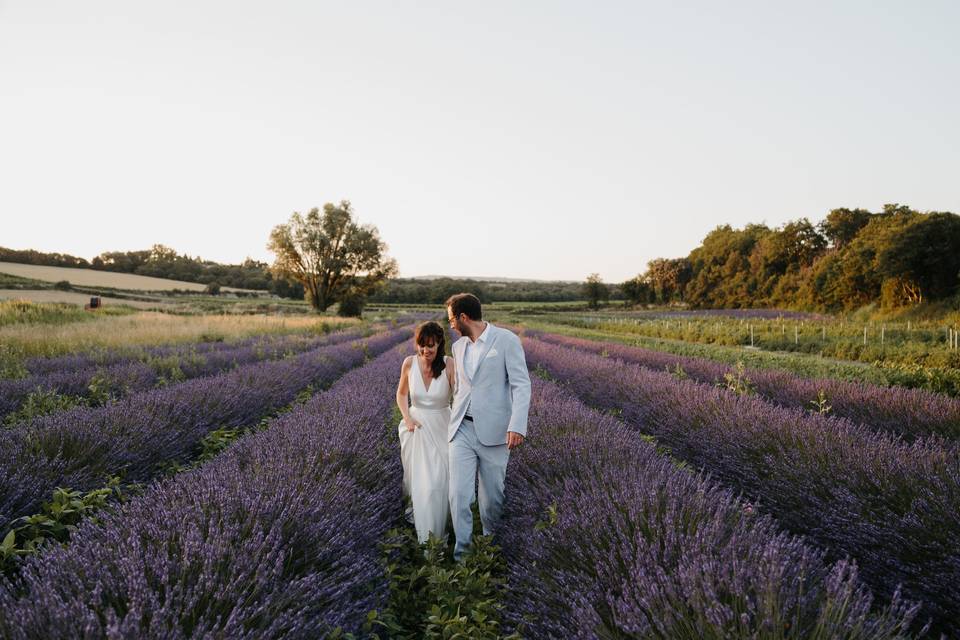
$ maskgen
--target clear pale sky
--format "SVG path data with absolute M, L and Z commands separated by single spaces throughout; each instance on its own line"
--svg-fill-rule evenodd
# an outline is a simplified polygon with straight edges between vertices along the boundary
M 90 258 L 104 251 L 142 249 L 159 242 L 193 256 L 234 263 L 249 257 L 273 261 L 265 246 L 270 230 L 295 212 L 342 199 L 351 199 L 361 222 L 376 224 L 405 276 L 436 274 L 581 280 L 592 271 L 615 283 L 642 271 L 648 259 L 686 255 L 717 224 L 781 223 L 804 216 L 818 222 L 831 208 L 859 206 L 877 210 L 886 202 L 960 212 L 960 2 L 772 2 L 324 2 L 0 0 L 0 246 L 64 252 Z

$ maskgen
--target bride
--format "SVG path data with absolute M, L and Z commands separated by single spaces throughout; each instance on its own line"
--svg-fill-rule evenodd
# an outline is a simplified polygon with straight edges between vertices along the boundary
M 396 399 L 403 418 L 399 426 L 404 493 L 412 498 L 413 518 L 419 542 L 426 542 L 431 533 L 438 537 L 443 537 L 449 510 L 448 485 L 448 429 L 451 411 L 450 406 L 455 377 L 453 359 L 445 357 L 445 332 L 439 323 L 430 321 L 417 326 L 414 338 L 417 355 L 407 357 L 402 365 Z

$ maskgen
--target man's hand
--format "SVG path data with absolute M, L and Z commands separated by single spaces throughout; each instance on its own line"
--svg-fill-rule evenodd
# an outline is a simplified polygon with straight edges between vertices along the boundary
M 524 436 L 516 432 L 508 431 L 507 434 L 507 445 L 509 450 L 519 446 L 524 442 Z

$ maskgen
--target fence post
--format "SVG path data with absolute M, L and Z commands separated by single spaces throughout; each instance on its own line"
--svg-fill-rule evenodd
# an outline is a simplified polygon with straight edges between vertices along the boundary
M 864 329 L 863 340 L 863 345 L 866 346 L 867 342 L 867 328 L 865 325 Z
M 754 333 L 753 326 L 754 325 L 750 324 L 750 329 L 751 343 L 751 347 L 755 346 L 754 345 Z
M 881 345 L 885 344 L 884 343 L 885 333 L 885 326 L 882 326 L 881 331 Z
M 795 344 L 798 344 L 798 328 L 795 324 Z

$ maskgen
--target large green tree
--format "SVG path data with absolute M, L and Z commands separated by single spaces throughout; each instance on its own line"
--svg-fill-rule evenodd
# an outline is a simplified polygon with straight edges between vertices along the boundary
M 347 299 L 355 300 L 364 298 L 397 273 L 397 263 L 386 255 L 387 246 L 381 239 L 375 226 L 356 223 L 351 203 L 345 200 L 336 205 L 328 202 L 321 211 L 314 207 L 305 216 L 295 211 L 287 224 L 276 225 L 271 233 L 267 248 L 277 256 L 271 268 L 275 278 L 289 278 L 302 284 L 307 300 L 316 311 L 324 311 L 334 303 Z
M 632 305 L 645 304 L 653 301 L 653 292 L 648 281 L 642 273 L 620 284 L 620 289 L 627 305 Z
M 597 272 L 589 275 L 583 285 L 582 291 L 588 302 L 589 308 L 597 308 L 600 302 L 608 302 L 610 295 L 610 291 L 607 285 L 603 283 L 601 278 Z

